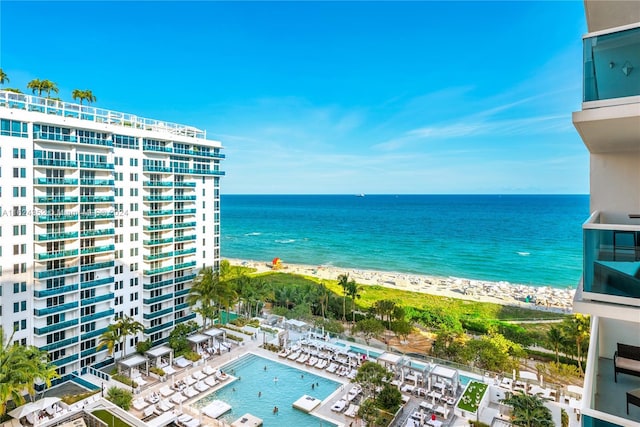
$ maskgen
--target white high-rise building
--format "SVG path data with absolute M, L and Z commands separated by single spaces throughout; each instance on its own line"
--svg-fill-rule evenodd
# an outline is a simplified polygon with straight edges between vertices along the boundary
M 144 325 L 145 333 L 127 340 L 125 352 L 130 353 L 138 340 L 150 339 L 154 345 L 165 342 L 174 326 L 197 317 L 186 303 L 186 296 L 199 269 L 206 265 L 218 269 L 220 257 L 220 211 L 221 143 L 207 139 L 204 131 L 188 126 L 123 113 L 0 90 L 0 326 L 16 342 L 36 346 L 48 352 L 63 381 L 87 366 L 98 367 L 111 362 L 106 349 L 96 350 L 100 335 L 115 318 L 129 315 Z
M 640 426 L 640 359 L 640 334 L 640 1 L 626 1 L 584 0 L 589 33 L 583 37 L 584 53 L 584 90 L 582 110 L 573 114 L 573 122 L 590 154 L 590 216 L 583 226 L 584 263 L 583 276 L 574 300 L 574 311 L 591 315 L 591 331 L 582 405 L 582 425 L 586 427 Z M 626 360 L 617 359 L 615 364 L 624 371 L 614 372 L 614 359 L 623 355 L 632 356 Z M 629 349 L 633 350 L 627 354 L 620 354 Z

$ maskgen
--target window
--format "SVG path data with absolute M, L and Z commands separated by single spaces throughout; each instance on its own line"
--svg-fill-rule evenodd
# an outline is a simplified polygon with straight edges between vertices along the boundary
M 130 160 L 130 166 L 138 166 L 138 159 L 132 158 Z
M 0 119 L 0 135 L 5 136 L 9 136 L 26 138 L 28 137 L 27 128 L 27 123 L 14 120 Z

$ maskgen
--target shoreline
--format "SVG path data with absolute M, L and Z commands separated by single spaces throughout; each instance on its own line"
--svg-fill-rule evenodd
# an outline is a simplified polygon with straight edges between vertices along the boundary
M 568 314 L 572 312 L 574 289 L 561 289 L 548 286 L 541 287 L 489 281 L 467 279 L 454 277 L 439 277 L 435 276 L 353 268 L 347 268 L 323 265 L 320 266 L 284 263 L 278 271 L 271 268 L 271 262 L 222 257 L 232 265 L 254 268 L 258 274 L 273 271 L 310 276 L 324 280 L 337 280 L 339 275 L 346 274 L 357 283 L 363 285 L 377 285 L 397 289 L 459 299 L 513 306 L 535 310 Z M 530 301 L 526 303 L 528 296 Z

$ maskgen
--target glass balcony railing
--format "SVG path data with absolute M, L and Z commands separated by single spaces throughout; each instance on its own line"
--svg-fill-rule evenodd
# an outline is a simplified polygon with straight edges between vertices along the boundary
M 81 196 L 79 200 L 83 203 L 111 203 L 115 201 L 115 197 L 113 196 L 97 196 L 93 195 L 95 196 Z
M 177 297 L 185 295 L 189 293 L 190 289 L 183 289 L 175 292 L 175 297 Z
M 154 145 L 148 144 L 143 144 L 143 151 L 147 151 L 162 152 L 169 153 L 173 152 L 172 148 L 168 147 Z
M 193 222 L 175 223 L 174 226 L 174 228 L 178 229 L 187 228 L 192 228 L 196 227 L 196 223 L 195 221 Z
M 40 350 L 45 351 L 51 351 L 71 345 L 77 343 L 80 339 L 76 336 L 77 337 L 73 337 L 50 344 L 43 347 L 40 347 Z
M 44 132 L 34 132 L 34 139 L 37 140 L 55 141 L 62 142 L 77 142 L 76 136 L 65 134 L 52 133 Z
M 169 293 L 167 294 L 151 298 L 147 298 L 143 299 L 143 304 L 147 305 L 154 304 L 160 302 L 169 300 L 173 298 L 174 297 L 173 293 Z
M 169 216 L 174 214 L 174 211 L 170 209 L 167 209 L 163 210 L 155 210 L 143 211 L 143 216 L 157 217 L 160 216 Z
M 100 302 L 112 300 L 114 297 L 114 293 L 108 293 L 106 294 L 90 298 L 82 299 L 81 304 L 81 306 L 83 306 L 95 304 Z
M 175 215 L 195 215 L 196 213 L 196 209 L 192 209 L 176 209 L 175 211 Z
M 178 236 L 174 238 L 175 242 L 183 242 L 196 240 L 196 235 L 188 235 L 186 236 Z
M 181 195 L 176 195 L 175 198 L 176 201 L 194 201 L 196 200 L 196 196 L 195 195 L 191 196 Z
M 91 254 L 97 253 L 108 252 L 115 250 L 115 245 L 111 244 L 112 245 L 105 245 L 97 247 L 89 247 L 83 248 L 81 249 L 81 253 L 82 255 Z
M 76 186 L 78 183 L 78 179 L 72 178 L 34 178 L 34 185 L 47 185 L 68 186 Z
M 70 249 L 72 250 L 67 250 L 55 252 L 45 253 L 40 253 L 36 254 L 36 259 L 40 261 L 62 258 L 76 256 L 78 255 L 78 249 Z
M 640 73 L 638 73 L 637 54 L 640 43 L 640 27 L 627 30 L 590 37 L 583 39 L 584 73 L 584 88 L 583 101 L 586 102 L 634 96 L 640 95 Z
M 78 360 L 79 356 L 78 354 L 73 354 L 75 355 L 72 355 L 62 359 L 58 359 L 51 362 L 52 363 L 56 366 L 60 367 L 61 366 L 67 365 L 77 360 Z
M 169 181 L 144 181 L 142 186 L 155 187 L 172 187 L 173 183 Z
M 77 203 L 78 201 L 78 196 L 34 196 L 34 203 L 39 204 L 56 204 Z
M 193 267 L 196 265 L 196 261 L 193 261 L 184 263 L 178 264 L 176 264 L 174 268 L 175 270 L 179 270 Z
M 163 330 L 169 329 L 173 327 L 173 321 L 168 321 L 170 322 L 165 322 L 162 324 L 158 325 L 154 327 L 144 329 L 144 333 L 145 335 L 149 335 Z
M 189 307 L 189 304 L 187 303 L 183 303 L 175 306 L 175 311 L 177 311 L 185 309 Z
M 115 229 L 111 228 L 107 228 L 109 229 L 98 229 L 82 230 L 80 233 L 81 237 L 91 237 L 110 236 L 115 234 Z
M 143 289 L 146 290 L 152 290 L 168 286 L 173 286 L 174 282 L 173 279 L 167 279 L 169 280 L 164 280 L 159 282 L 153 283 L 144 283 L 143 285 Z
M 196 248 L 188 248 L 190 249 L 186 249 L 175 251 L 174 254 L 176 256 L 180 256 L 184 255 L 195 254 L 196 252 Z
M 106 278 L 98 279 L 90 281 L 81 282 L 81 289 L 87 289 L 114 283 L 115 281 L 114 277 L 108 277 Z
M 70 292 L 78 291 L 78 284 L 70 284 L 72 285 L 67 285 L 59 287 L 34 291 L 34 298 L 42 298 L 60 295 Z
M 108 330 L 107 328 L 101 328 L 82 334 L 80 338 L 82 341 L 102 335 L 102 334 Z
M 77 161 L 51 159 L 35 158 L 34 161 L 34 165 L 37 166 L 55 167 L 62 168 L 77 168 Z
M 74 239 L 78 238 L 78 232 L 66 232 L 62 233 L 58 233 L 38 234 L 36 236 L 36 240 L 40 242 L 69 239 Z
M 78 308 L 79 304 L 77 301 L 68 303 L 46 308 L 38 309 L 34 309 L 34 315 L 39 317 L 42 316 L 46 316 Z
M 599 224 L 599 214 L 595 213 L 583 227 L 584 238 L 583 259 L 584 265 L 583 272 L 583 288 L 584 292 L 630 298 L 640 298 L 640 226 L 620 224 Z
M 109 147 L 113 147 L 113 141 L 111 140 L 98 138 L 86 137 L 80 137 L 78 141 L 78 143 L 98 146 Z
M 154 269 L 144 270 L 143 273 L 146 276 L 148 276 L 160 274 L 173 271 L 174 267 L 172 266 L 165 266 L 167 267 L 162 267 Z
M 154 246 L 166 244 L 173 243 L 174 239 L 175 238 L 166 238 L 162 239 L 159 239 L 143 240 L 143 245 L 146 246 Z
M 161 202 L 169 202 L 174 200 L 174 196 L 170 195 L 152 195 L 148 196 L 143 196 L 143 201 L 156 202 L 160 201 Z
M 153 172 L 168 173 L 172 173 L 172 167 L 160 166 L 144 165 L 143 168 L 143 172 Z
M 195 187 L 196 185 L 196 183 L 194 182 L 176 181 L 174 183 L 175 188 L 176 187 Z
M 78 266 L 72 267 L 62 268 L 50 270 L 40 271 L 34 272 L 34 278 L 39 279 L 45 279 L 60 276 L 66 275 L 73 274 L 78 272 Z
M 39 215 L 35 217 L 37 222 L 41 223 L 50 222 L 63 222 L 78 221 L 78 214 L 48 214 L 46 215 Z
M 195 319 L 196 315 L 196 313 L 191 313 L 187 315 L 179 318 L 175 320 L 175 324 L 183 323 L 184 322 Z
M 143 316 L 144 319 L 149 320 L 164 316 L 173 313 L 173 307 L 170 307 L 165 309 L 151 313 L 144 313 Z
M 146 231 L 155 231 L 168 230 L 173 229 L 174 225 L 173 223 L 169 223 L 167 224 L 161 224 L 147 225 L 143 226 L 143 230 Z
M 100 220 L 113 219 L 115 218 L 115 214 L 112 210 L 107 212 L 82 212 L 80 215 L 80 219 L 83 220 Z
M 115 310 L 114 309 L 110 309 L 101 312 L 86 316 L 82 317 L 81 319 L 81 323 L 85 323 L 93 321 L 99 319 L 112 316 L 115 312 Z
M 143 258 L 146 261 L 150 261 L 168 258 L 173 256 L 174 252 L 173 251 L 169 251 L 169 252 L 160 253 L 149 255 L 144 255 Z
M 80 184 L 84 186 L 114 186 L 114 180 L 108 179 L 99 179 L 81 178 L 80 180 Z
M 95 169 L 112 170 L 114 169 L 114 165 L 110 163 L 92 162 L 86 162 L 82 161 L 80 162 L 80 166 L 81 168 L 90 169 Z
M 84 272 L 93 271 L 98 269 L 102 269 L 112 267 L 115 265 L 115 261 L 105 261 L 107 262 L 102 262 L 86 265 L 81 266 L 81 271 Z
M 79 322 L 78 318 L 54 324 L 39 328 L 34 328 L 34 335 L 45 335 L 49 333 L 58 331 L 72 327 L 77 326 Z
M 196 275 L 195 272 L 194 274 L 184 275 L 186 276 L 177 277 L 173 280 L 175 280 L 175 283 L 181 283 L 189 281 L 195 279 Z

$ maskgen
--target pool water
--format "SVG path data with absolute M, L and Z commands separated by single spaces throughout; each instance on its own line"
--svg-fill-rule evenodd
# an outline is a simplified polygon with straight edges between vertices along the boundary
M 321 400 L 325 399 L 343 384 L 336 381 L 313 374 L 311 370 L 301 370 L 252 354 L 247 354 L 239 359 L 224 365 L 221 369 L 225 372 L 239 378 L 239 379 L 229 383 L 221 389 L 197 401 L 192 406 L 199 409 L 205 406 L 213 400 L 221 400 L 231 405 L 232 410 L 219 418 L 230 423 L 249 413 L 262 419 L 265 427 L 280 425 L 288 427 L 301 426 L 335 427 L 336 425 L 293 408 L 292 404 L 302 396 L 306 394 Z M 274 415 L 273 410 L 277 405 L 278 413 Z

